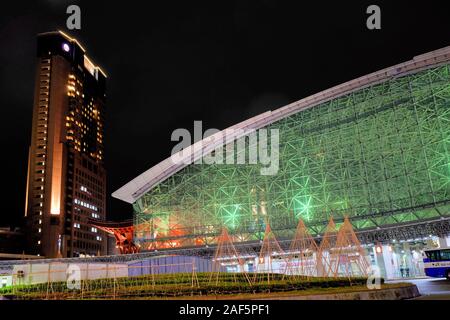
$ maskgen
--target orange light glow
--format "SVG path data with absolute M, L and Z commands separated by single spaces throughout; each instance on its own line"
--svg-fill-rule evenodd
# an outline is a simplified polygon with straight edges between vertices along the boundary
M 59 215 L 60 213 L 61 190 L 62 184 L 61 186 L 62 180 L 62 143 L 57 143 L 59 144 L 55 144 L 53 152 L 52 180 L 51 189 L 51 203 L 50 213 L 53 215 Z

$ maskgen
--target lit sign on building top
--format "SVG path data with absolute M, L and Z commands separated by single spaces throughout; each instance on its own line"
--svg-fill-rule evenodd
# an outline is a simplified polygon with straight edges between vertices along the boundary
M 70 51 L 70 47 L 69 44 L 65 43 L 62 44 L 62 48 L 65 52 L 69 52 Z

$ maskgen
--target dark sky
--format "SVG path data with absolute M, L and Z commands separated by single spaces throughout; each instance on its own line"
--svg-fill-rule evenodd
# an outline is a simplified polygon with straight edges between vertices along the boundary
M 108 89 L 106 143 L 106 167 L 108 171 L 108 220 L 118 220 L 132 218 L 132 206 L 110 197 L 111 193 L 142 172 L 168 157 L 175 143 L 170 141 L 171 132 L 178 127 L 193 130 L 193 120 L 203 120 L 204 127 L 221 129 L 268 110 L 272 110 L 343 82 L 410 59 L 415 55 L 450 45 L 450 12 L 444 1 L 427 1 L 417 4 L 407 1 L 300 1 L 285 2 L 280 0 L 194 1 L 80 1 L 70 0 L 24 1 L 16 0 L 8 4 L 2 0 L 0 18 L 0 102 L 2 118 L 0 129 L 2 183 L 0 225 L 18 224 L 24 212 L 24 205 L 28 147 L 30 140 L 34 76 L 36 33 L 60 29 L 77 38 L 86 47 L 88 55 L 108 73 Z M 66 6 L 77 3 L 82 9 L 82 30 L 69 32 L 66 27 Z M 371 4 L 379 4 L 382 14 L 382 30 L 371 31 L 366 28 L 366 7 Z

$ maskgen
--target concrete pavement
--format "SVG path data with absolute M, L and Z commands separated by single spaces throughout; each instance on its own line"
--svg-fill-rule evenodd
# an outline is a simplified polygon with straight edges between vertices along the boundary
M 420 293 L 422 295 L 414 300 L 450 300 L 450 280 L 443 278 L 425 278 L 423 279 L 407 279 L 403 280 L 387 281 L 387 283 L 406 282 L 411 283 L 416 285 Z

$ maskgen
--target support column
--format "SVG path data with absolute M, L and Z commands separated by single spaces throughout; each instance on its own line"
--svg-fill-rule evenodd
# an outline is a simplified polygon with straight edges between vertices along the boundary
M 439 243 L 439 247 L 442 248 L 446 248 L 448 247 L 448 243 L 446 238 L 442 238 L 440 237 L 438 241 Z

